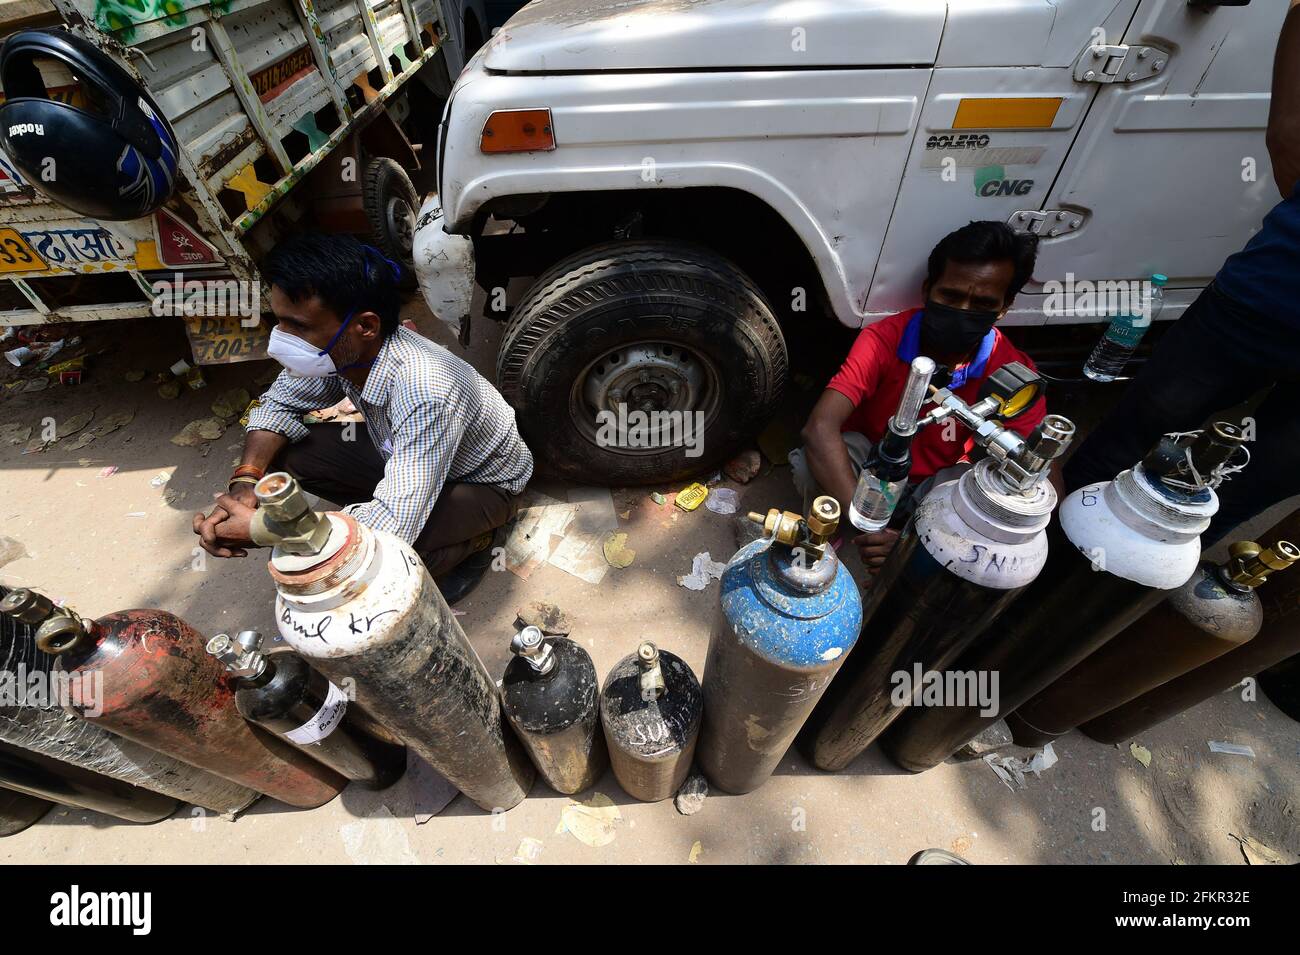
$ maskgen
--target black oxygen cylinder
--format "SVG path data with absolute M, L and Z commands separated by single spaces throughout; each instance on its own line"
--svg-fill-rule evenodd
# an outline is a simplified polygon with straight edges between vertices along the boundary
M 1060 521 L 1048 530 L 1048 556 L 1041 572 L 1008 613 L 948 669 L 949 675 L 988 682 L 994 702 L 990 705 L 911 707 L 881 741 L 888 754 L 901 767 L 917 773 L 941 763 L 991 723 L 1019 707 L 1150 610 L 1191 576 L 1200 560 L 1199 536 L 1219 506 L 1213 490 L 1203 483 L 1192 487 L 1166 469 L 1188 458 L 1186 449 L 1173 455 L 1168 437 L 1147 460 L 1109 482 L 1078 489 L 1061 504 Z M 1208 476 L 1240 443 L 1240 429 L 1220 423 L 1208 440 L 1202 439 L 1192 450 L 1196 473 Z
M 181 804 L 176 800 L 57 760 L 15 747 L 0 741 L 0 787 L 54 802 L 104 813 L 129 822 L 154 823 L 171 816 Z
M 1257 678 L 1259 686 L 1271 702 L 1293 720 L 1300 721 L 1300 655 L 1296 655 L 1260 673 Z
M 1123 744 L 1154 726 L 1229 689 L 1300 651 L 1300 574 L 1293 570 L 1256 592 L 1263 609 L 1263 624 L 1257 633 L 1240 645 L 1079 726 L 1080 732 L 1101 743 Z M 1300 511 L 1278 524 L 1264 535 L 1265 542 L 1300 539 Z
M 601 718 L 613 771 L 622 788 L 635 798 L 649 802 L 670 798 L 681 787 L 689 772 L 699 733 L 703 707 L 702 692 L 697 678 L 686 663 L 672 653 L 658 649 L 653 643 L 643 642 L 635 653 L 624 657 L 609 674 L 601 694 Z
M 49 801 L 11 790 L 0 788 L 0 838 L 18 834 L 40 820 L 55 805 Z
M 927 673 L 941 672 L 997 620 L 1037 576 L 1047 556 L 1046 529 L 1056 502 L 1055 492 L 1045 479 L 1031 481 L 1023 490 L 1004 482 L 993 459 L 985 458 L 958 479 L 935 488 L 911 517 L 873 588 L 863 634 L 811 719 L 814 730 L 806 747 L 815 766 L 831 772 L 845 768 L 916 701 L 921 701 Z M 1068 444 L 1074 425 L 1053 415 L 1054 455 L 1042 459 L 1044 468 Z
M 511 641 L 510 650 L 515 655 L 506 668 L 500 689 L 504 714 L 528 752 L 543 780 L 556 792 L 568 795 L 576 794 L 594 785 L 609 764 L 605 742 L 599 727 L 599 679 L 589 654 L 575 642 L 563 637 L 546 638 L 538 627 L 530 626 L 519 631 Z
M 369 720 L 348 699 L 346 693 L 292 652 L 261 653 L 262 637 L 257 631 L 242 631 L 234 643 L 226 634 L 217 634 L 207 643 L 207 651 L 221 661 L 234 678 L 236 705 L 242 717 L 278 735 L 308 755 L 349 779 L 376 790 L 387 788 L 403 776 L 406 766 L 406 747 L 392 740 L 385 731 Z
M 1220 564 L 1204 560 L 1189 580 L 1148 613 L 1007 717 L 1008 725 L 1017 744 L 1038 747 L 1103 714 L 1254 639 L 1264 619 L 1260 598 L 1254 591 L 1276 572 L 1300 559 L 1300 549 L 1284 540 L 1267 549 L 1244 540 L 1233 545 L 1231 558 Z

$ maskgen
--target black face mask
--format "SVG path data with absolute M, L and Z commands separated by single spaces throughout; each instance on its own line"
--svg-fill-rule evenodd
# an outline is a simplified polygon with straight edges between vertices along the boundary
M 958 360 L 967 356 L 975 349 L 999 318 L 1000 313 L 996 311 L 980 311 L 961 309 L 928 300 L 924 306 L 921 328 L 921 349 L 923 354 L 936 359 L 942 358 Z

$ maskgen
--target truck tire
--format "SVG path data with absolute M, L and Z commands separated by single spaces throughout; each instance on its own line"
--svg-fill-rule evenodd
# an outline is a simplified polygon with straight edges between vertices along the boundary
M 419 197 L 406 171 L 394 160 L 384 157 L 375 157 L 367 162 L 363 175 L 363 203 L 366 217 L 371 227 L 372 242 L 388 257 L 401 265 L 403 272 L 401 285 L 408 289 L 414 287 L 413 234 L 420 204 Z
M 621 485 L 672 482 L 716 465 L 762 428 L 782 395 L 787 372 L 787 351 L 780 327 L 759 290 L 733 263 L 704 248 L 676 240 L 639 240 L 604 244 L 570 256 L 539 277 L 511 316 L 497 356 L 498 387 L 517 411 L 520 427 L 531 449 L 554 473 L 587 483 Z

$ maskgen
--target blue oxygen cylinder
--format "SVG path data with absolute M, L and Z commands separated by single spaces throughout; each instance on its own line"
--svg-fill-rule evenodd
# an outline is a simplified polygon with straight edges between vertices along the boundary
M 721 602 L 711 634 L 703 681 L 704 719 L 698 750 L 699 765 L 716 787 L 736 795 L 756 789 L 771 775 L 855 643 L 862 625 L 862 604 L 856 584 L 829 544 L 840 521 L 840 507 L 833 497 L 817 497 L 808 518 L 774 509 L 764 517 L 750 513 L 750 519 L 763 524 L 766 536 L 742 548 L 731 560 L 721 580 Z

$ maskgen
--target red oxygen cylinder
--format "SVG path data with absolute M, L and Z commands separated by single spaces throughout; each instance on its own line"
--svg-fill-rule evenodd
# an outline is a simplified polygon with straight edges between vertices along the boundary
M 62 607 L 37 630 L 36 643 L 42 651 L 58 656 L 58 668 L 70 675 L 71 700 L 68 709 L 94 724 L 167 755 L 236 782 L 295 807 L 312 809 L 329 801 L 345 787 L 346 779 L 282 740 L 248 723 L 236 708 L 234 688 L 222 665 L 205 651 L 205 639 L 182 619 L 161 610 L 141 609 L 116 612 L 89 622 Z M 91 700 L 88 687 L 97 688 Z

